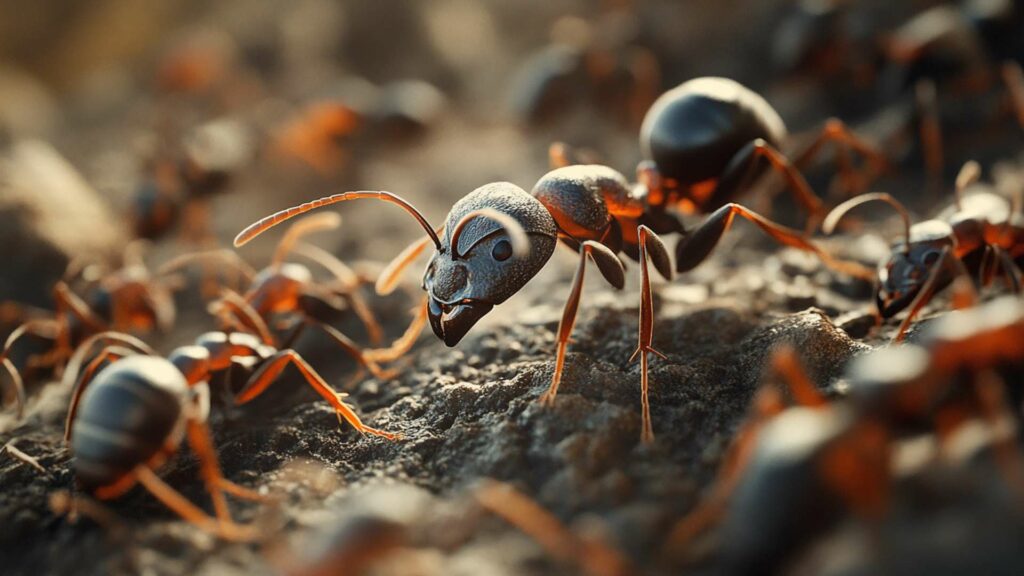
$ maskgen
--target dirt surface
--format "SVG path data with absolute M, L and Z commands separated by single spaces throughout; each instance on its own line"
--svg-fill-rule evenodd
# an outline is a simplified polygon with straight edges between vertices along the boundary
M 793 345 L 817 386 L 833 397 L 847 390 L 841 376 L 850 359 L 887 344 L 898 326 L 894 320 L 874 330 L 871 284 L 834 273 L 803 252 L 777 247 L 752 227 L 740 223 L 702 266 L 670 282 L 655 281 L 655 347 L 668 357 L 651 362 L 651 406 L 656 442 L 640 444 L 639 365 L 626 363 L 638 343 L 638 264 L 627 261 L 627 288 L 616 293 L 590 269 L 559 395 L 553 408 L 537 402 L 552 380 L 556 329 L 578 257 L 562 247 L 528 287 L 489 314 L 456 348 L 448 349 L 427 330 L 391 380 L 373 379 L 313 330 L 296 347 L 334 386 L 345 389 L 367 424 L 404 435 L 397 442 L 357 434 L 293 374 L 249 406 L 228 406 L 224 381 L 213 381 L 212 433 L 226 478 L 273 498 L 272 503 L 231 502 L 234 515 L 265 530 L 263 542 L 243 544 L 220 541 L 179 520 L 140 488 L 74 520 L 56 511 L 52 496 L 76 490 L 62 433 L 70 390 L 45 379 L 30 382 L 26 417 L 0 414 L 0 440 L 38 459 L 45 472 L 0 452 L 0 564 L 3 574 L 275 574 L 312 565 L 332 553 L 390 542 L 372 574 L 567 574 L 581 570 L 478 506 L 473 496 L 488 478 L 508 482 L 534 499 L 577 533 L 602 537 L 641 574 L 847 574 L 1021 574 L 1024 522 L 988 453 L 979 449 L 968 467 L 940 467 L 894 480 L 891 512 L 876 526 L 844 513 L 797 537 L 796 551 L 779 560 L 745 544 L 742 518 L 708 532 L 680 559 L 664 548 L 669 531 L 709 490 L 778 345 Z M 396 0 L 388 8 L 415 15 L 382 19 L 380 3 L 360 0 L 341 10 L 328 2 L 308 1 L 291 10 L 267 1 L 257 11 L 240 2 L 206 10 L 181 1 L 157 15 L 126 9 L 132 2 L 106 1 L 101 15 L 42 18 L 95 50 L 74 51 L 71 39 L 35 55 L 13 39 L 5 54 L 17 66 L 34 72 L 23 91 L 43 90 L 29 123 L 0 120 L 6 158 L 29 138 L 44 138 L 80 172 L 109 212 L 126 214 L 162 129 L 177 134 L 213 118 L 240 120 L 258 152 L 211 203 L 213 233 L 223 246 L 244 226 L 277 209 L 350 188 L 400 192 L 437 224 L 460 197 L 486 182 L 509 179 L 528 190 L 547 169 L 547 145 L 555 138 L 591 148 L 603 160 L 629 176 L 640 157 L 634 124 L 603 114 L 590 99 L 557 115 L 554 122 L 526 128 L 509 107 L 515 73 L 547 41 L 552 23 L 565 13 L 590 17 L 587 2 L 529 2 L 513 10 L 506 3 L 447 0 L 426 11 Z M 823 85 L 770 81 L 755 55 L 769 42 L 767 25 L 782 16 L 760 4 L 649 2 L 634 23 L 609 9 L 607 31 L 637 30 L 663 62 L 662 89 L 699 74 L 731 75 L 764 92 L 802 142 L 826 116 L 849 109 Z M 326 172 L 282 159 L 266 144 L 302 106 L 330 94 L 348 94 L 409 77 L 432 82 L 448 102 L 416 137 L 391 138 L 373 130 L 353 138 L 344 163 Z M 168 97 L 154 88 L 154 72 L 174 41 L 213 30 L 233 37 L 240 79 L 216 98 Z M 391 205 L 358 202 L 341 206 L 342 229 L 310 237 L 370 278 L 417 233 L 413 223 Z M 990 120 L 948 135 L 945 181 L 968 157 L 982 159 L 986 176 L 1012 183 L 1021 169 L 1020 134 Z M 930 215 L 945 202 L 945 188 L 929 191 L 918 148 L 888 134 L 891 117 L 857 115 L 864 133 L 893 146 L 894 168 L 875 185 L 905 199 L 916 214 Z M 122 246 L 120 224 L 97 226 L 96 250 L 75 239 L 35 270 L 19 248 L 15 265 L 0 269 L 0 287 L 17 287 L 17 298 L 41 305 L 69 255 Z M 176 297 L 179 318 L 170 333 L 143 336 L 163 354 L 216 327 L 198 287 L 199 273 L 189 273 Z M 896 223 L 872 218 L 822 243 L 830 252 L 872 266 L 886 256 Z M 420 296 L 418 263 L 395 295 L 378 298 L 368 282 L 362 289 L 390 339 L 401 335 Z M 161 477 L 209 512 L 196 458 L 185 451 L 166 465 Z M 152 268 L 193 247 L 173 236 L 154 243 L 145 257 Z M 238 252 L 257 268 L 268 263 L 277 231 Z M 803 215 L 781 196 L 768 209 L 777 218 L 797 226 Z M 120 14 L 123 42 L 104 44 L 103 15 Z M 362 344 L 367 334 L 349 314 L 331 321 Z M 807 173 L 816 191 L 828 187 L 831 163 Z M 161 26 L 176 31 L 154 45 L 139 37 Z M 35 244 L 32 227 L 3 230 L 27 245 Z M 925 310 L 925 318 L 942 313 L 948 303 L 943 295 Z M 897 21 L 906 14 L 879 8 L 878 22 Z M 887 110 L 906 120 L 906 102 Z M 0 86 L 0 103 L 19 100 Z M 760 209 L 759 188 L 747 198 Z

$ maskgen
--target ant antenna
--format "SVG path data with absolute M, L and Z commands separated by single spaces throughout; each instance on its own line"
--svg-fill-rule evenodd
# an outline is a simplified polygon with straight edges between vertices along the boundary
M 414 206 L 395 194 L 385 191 L 352 191 L 328 196 L 286 209 L 266 217 L 252 224 L 239 233 L 234 240 L 234 247 L 240 247 L 247 243 L 257 236 L 280 223 L 299 215 L 321 207 L 345 201 L 366 198 L 376 199 L 392 203 L 401 207 L 414 217 L 427 233 L 438 251 L 442 250 L 442 245 L 435 232 L 422 214 Z
M 453 260 L 461 257 L 458 251 L 458 242 L 465 227 L 471 220 L 478 217 L 491 219 L 503 227 L 509 236 L 513 251 L 517 257 L 527 254 L 529 250 L 529 244 L 526 232 L 517 221 L 508 215 L 489 208 L 485 208 L 469 212 L 454 226 L 451 238 L 451 247 Z
M 293 249 L 296 242 L 308 234 L 324 230 L 337 229 L 341 223 L 341 215 L 332 211 L 309 216 L 295 223 L 288 229 L 279 242 L 270 266 L 279 266 Z
M 981 175 L 981 168 L 979 163 L 973 160 L 969 160 L 963 165 L 958 174 L 955 183 L 955 202 L 958 210 L 962 209 L 962 200 L 964 191 L 979 180 Z
M 831 210 L 822 223 L 822 231 L 827 235 L 832 234 L 841 218 L 852 209 L 865 203 L 873 201 L 882 201 L 895 208 L 901 217 L 904 227 L 904 252 L 910 252 L 910 235 L 911 221 L 909 213 L 903 204 L 887 193 L 876 192 L 859 195 L 840 204 Z

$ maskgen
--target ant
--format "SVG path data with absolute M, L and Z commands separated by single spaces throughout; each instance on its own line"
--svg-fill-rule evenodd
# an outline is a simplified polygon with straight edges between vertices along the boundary
M 270 264 L 258 273 L 231 251 L 218 250 L 182 255 L 164 265 L 160 273 L 172 272 L 193 261 L 217 260 L 236 268 L 245 278 L 250 286 L 240 295 L 228 291 L 212 306 L 228 326 L 258 334 L 267 343 L 275 342 L 267 324 L 276 315 L 286 315 L 296 319 L 294 329 L 287 339 L 288 344 L 297 340 L 301 330 L 313 319 L 322 318 L 326 311 L 337 311 L 347 304 L 365 326 L 371 343 L 380 344 L 383 330 L 359 291 L 361 280 L 357 273 L 331 254 L 313 245 L 302 242 L 303 237 L 314 232 L 339 228 L 341 216 L 332 212 L 313 215 L 298 221 L 283 235 L 276 248 Z M 395 360 L 412 347 L 426 322 L 425 306 L 419 306 L 420 310 L 403 336 L 389 347 L 361 351 L 363 356 L 371 361 L 369 365 L 376 375 L 375 363 Z M 291 253 L 297 253 L 319 264 L 333 275 L 335 281 L 327 283 L 315 281 L 309 268 L 299 263 L 284 261 Z
M 180 222 L 184 222 L 183 235 L 196 244 L 207 242 L 211 236 L 209 228 L 209 199 L 228 190 L 233 174 L 248 160 L 250 153 L 248 138 L 243 127 L 231 120 L 222 119 L 209 122 L 194 129 L 181 143 L 179 151 L 163 150 L 147 166 L 148 174 L 141 183 L 136 193 L 130 217 L 136 237 L 154 240 L 164 236 Z
M 822 230 L 830 235 L 847 211 L 868 202 L 880 201 L 891 205 L 903 219 L 903 240 L 893 243 L 891 256 L 878 267 L 875 300 L 879 319 L 888 319 L 905 309 L 910 309 L 893 341 L 902 341 L 912 321 L 937 292 L 949 285 L 959 273 L 973 278 L 979 286 L 987 286 L 993 281 L 997 268 L 1016 293 L 1021 290 L 1020 248 L 1024 233 L 1024 225 L 1011 200 L 984 189 L 965 194 L 966 190 L 980 178 L 980 166 L 974 161 L 965 164 L 958 175 L 955 190 L 955 203 L 941 212 L 937 218 L 912 225 L 908 211 L 899 201 L 885 193 L 864 194 L 836 206 L 823 222 Z
M 17 316 L 29 315 L 28 319 L 14 329 L 7 337 L 0 358 L 6 365 L 14 345 L 27 334 L 53 342 L 51 349 L 40 357 L 29 359 L 28 368 L 54 366 L 58 376 L 77 345 L 90 335 L 110 330 L 122 332 L 147 333 L 153 331 L 167 332 L 173 324 L 176 315 L 172 292 L 176 285 L 175 281 L 161 274 L 154 277 L 150 274 L 142 257 L 143 241 L 129 243 L 124 254 L 122 267 L 101 277 L 87 299 L 78 296 L 69 285 L 71 277 L 76 276 L 81 263 L 76 261 L 70 263 L 63 279 L 56 283 L 52 291 L 56 310 L 42 312 L 43 316 L 33 318 L 34 312 L 17 303 L 10 302 L 3 304 L 7 310 Z M 19 402 L 19 414 L 24 405 Z
M 669 254 L 658 234 L 663 230 L 682 232 L 681 223 L 663 212 L 670 199 L 667 194 L 638 194 L 620 173 L 604 165 L 560 167 L 543 176 L 529 193 L 514 184 L 503 181 L 484 185 L 469 193 L 452 207 L 439 233 L 415 207 L 397 195 L 384 191 L 354 191 L 321 198 L 267 216 L 240 232 L 233 242 L 237 248 L 283 221 L 321 207 L 355 199 L 375 199 L 398 205 L 415 218 L 428 236 L 405 249 L 380 276 L 377 288 L 391 286 L 398 274 L 431 244 L 436 249 L 423 277 L 423 287 L 428 293 L 427 313 L 435 336 L 454 347 L 485 314 L 521 289 L 549 260 L 559 239 L 579 254 L 580 260 L 558 329 L 555 366 L 551 385 L 541 401 L 552 404 L 561 382 L 567 348 L 581 297 L 587 258 L 594 261 L 605 280 L 618 290 L 625 285 L 625 269 L 617 254 L 620 250 L 640 261 L 641 287 L 639 342 L 631 360 L 639 358 L 641 370 L 642 441 L 654 441 L 648 399 L 648 354 L 664 356 L 653 347 L 653 298 L 648 268 L 649 262 L 667 280 L 673 276 Z M 700 112 L 728 110 L 731 125 L 714 127 L 716 138 L 706 145 L 684 139 L 673 141 L 680 149 L 668 157 L 672 142 L 658 142 L 659 162 L 717 158 L 737 143 L 739 130 L 752 137 L 763 124 L 756 113 L 767 113 L 765 106 L 748 107 L 747 93 L 764 101 L 738 84 L 725 79 L 706 79 L 678 88 L 668 100 L 683 99 L 682 115 L 653 113 L 671 125 L 685 118 L 702 123 Z M 870 270 L 832 258 L 797 231 L 785 228 L 739 205 L 726 204 L 684 242 L 680 271 L 703 260 L 737 214 L 751 220 L 777 241 L 815 254 L 832 267 L 869 278 Z M 747 173 L 758 151 L 779 162 L 772 165 L 790 176 L 816 209 L 820 204 L 796 170 L 765 142 L 756 140 L 745 147 L 731 163 L 719 189 L 737 192 L 741 173 Z M 707 91 L 706 97 L 689 99 L 693 92 Z M 654 108 L 676 110 L 664 102 Z M 680 181 L 666 178 L 676 191 Z M 668 132 L 659 126 L 655 133 Z
M 677 556 L 692 539 L 717 522 L 723 522 L 722 558 L 740 573 L 776 564 L 792 553 L 800 540 L 819 532 L 838 516 L 837 500 L 863 519 L 875 524 L 881 521 L 891 499 L 892 456 L 901 435 L 915 435 L 923 424 L 935 430 L 940 446 L 966 423 L 979 419 L 993 430 L 992 450 L 996 465 L 1015 489 L 1024 489 L 1020 457 L 1012 429 L 1015 410 L 996 371 L 1021 364 L 1020 338 L 1024 337 L 1024 310 L 1016 299 L 1004 298 L 978 308 L 955 312 L 931 325 L 920 344 L 881 349 L 855 359 L 844 371 L 850 397 L 829 402 L 807 375 L 792 347 L 782 347 L 773 352 L 770 371 L 781 377 L 797 407 L 787 408 L 781 388 L 765 383 L 755 395 L 750 414 L 727 453 L 712 492 L 675 526 L 667 541 L 666 550 Z
M 228 539 L 252 539 L 253 533 L 247 527 L 232 523 L 223 492 L 253 500 L 261 497 L 222 478 L 206 422 L 209 406 L 209 382 L 214 376 L 240 370 L 247 375 L 246 383 L 234 401 L 240 405 L 262 394 L 291 363 L 313 389 L 333 407 L 338 415 L 361 433 L 397 440 L 400 435 L 367 426 L 344 400 L 346 395 L 335 391 L 295 350 L 280 350 L 247 333 L 210 332 L 199 336 L 193 344 L 176 348 L 164 359 L 139 340 L 117 332 L 105 332 L 89 337 L 75 353 L 64 376 L 64 384 L 73 387 L 64 436 L 74 454 L 73 469 L 80 484 L 100 499 L 115 499 L 138 482 L 178 515 L 203 529 Z M 212 519 L 155 476 L 155 470 L 176 452 L 184 434 L 199 458 L 207 488 L 213 499 L 217 517 Z M 320 326 L 361 363 L 367 364 L 356 349 L 350 348 L 345 337 L 327 325 Z M 106 345 L 78 373 L 95 344 L 102 342 Z

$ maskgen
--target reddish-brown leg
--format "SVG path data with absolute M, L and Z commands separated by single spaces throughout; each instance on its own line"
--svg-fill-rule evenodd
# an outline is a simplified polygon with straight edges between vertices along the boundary
M 731 225 L 735 217 L 739 216 L 753 223 L 775 240 L 784 245 L 815 254 L 826 266 L 843 273 L 859 278 L 874 281 L 875 271 L 859 264 L 836 259 L 809 240 L 800 232 L 780 225 L 738 204 L 730 203 L 718 209 L 676 246 L 676 271 L 681 273 L 691 270 L 705 260 Z
M 628 562 L 624 556 L 602 540 L 594 539 L 584 540 L 568 529 L 561 521 L 531 498 L 510 485 L 492 480 L 488 480 L 473 493 L 474 497 L 483 508 L 498 516 L 524 533 L 540 545 L 548 554 L 562 562 L 578 564 L 586 574 L 598 576 L 621 576 L 631 573 Z
M 789 161 L 787 157 L 763 139 L 758 139 L 749 143 L 736 153 L 705 204 L 712 206 L 737 198 L 751 182 L 757 171 L 759 158 L 765 158 L 773 170 L 783 176 L 791 193 L 799 204 L 805 208 L 809 216 L 805 232 L 807 234 L 814 230 L 825 213 L 822 202 L 815 194 L 799 170 Z
M 319 327 L 362 367 L 366 368 L 374 377 L 383 380 L 388 380 L 397 376 L 397 371 L 388 369 L 383 369 L 377 364 L 375 360 L 366 356 L 362 348 L 345 335 L 335 328 L 327 324 L 314 320 L 310 318 L 306 318 L 306 323 L 315 325 Z
M 549 388 L 540 398 L 541 404 L 552 405 L 558 392 L 564 366 L 566 351 L 575 322 L 581 296 L 587 260 L 588 256 L 594 260 L 604 276 L 617 288 L 621 288 L 624 284 L 624 270 L 617 256 L 601 244 L 591 241 L 585 241 L 580 245 L 579 254 L 580 259 L 574 278 L 570 293 L 563 310 L 563 314 L 559 324 L 556 347 L 556 361 L 551 384 Z M 614 270 L 618 268 L 617 282 L 609 278 L 616 278 Z
M 189 501 L 183 496 L 162 480 L 149 468 L 143 465 L 135 469 L 134 476 L 138 482 L 166 506 L 185 520 L 203 530 L 227 540 L 246 542 L 256 540 L 261 534 L 252 526 L 240 525 L 230 521 L 211 517 Z
M 915 88 L 916 105 L 918 109 L 920 138 L 926 171 L 929 175 L 930 185 L 934 191 L 941 190 L 944 161 L 943 140 L 935 84 L 930 80 L 920 80 Z
M 1012 106 L 1015 117 L 1019 125 L 1024 129 L 1024 74 L 1019 63 L 1012 61 L 1006 61 L 1001 67 L 1001 75 L 1009 93 Z
M 246 385 L 236 398 L 236 403 L 241 404 L 251 400 L 263 392 L 269 385 L 273 383 L 288 364 L 293 364 L 300 372 L 312 388 L 331 404 L 338 414 L 361 433 L 381 436 L 390 440 L 397 440 L 401 435 L 373 428 L 363 423 L 353 409 L 341 400 L 345 395 L 337 392 L 326 383 L 326 381 L 293 350 L 282 350 L 266 361 L 250 378 Z
M 427 301 L 425 296 L 415 310 L 414 318 L 402 336 L 393 342 L 390 347 L 364 350 L 363 355 L 367 361 L 377 363 L 393 362 L 408 352 L 417 341 L 427 321 Z
M 959 271 L 955 265 L 950 266 L 949 258 L 953 258 L 950 254 L 950 250 L 947 246 L 943 251 L 929 273 L 919 292 L 910 305 L 908 313 L 902 322 L 897 333 L 893 338 L 893 343 L 903 342 L 907 331 L 919 312 L 931 299 L 939 288 L 939 284 L 943 277 L 943 273 L 952 267 L 954 271 Z
M 375 284 L 375 290 L 378 295 L 386 295 L 391 293 L 398 284 L 402 273 L 424 250 L 432 245 L 432 240 L 429 236 L 425 236 L 407 247 L 386 266 L 380 274 Z M 436 230 L 438 235 L 442 234 L 444 228 L 442 227 Z
M 667 250 L 658 236 L 646 226 L 640 225 L 638 230 L 641 278 L 641 300 L 639 316 L 639 335 L 638 346 L 631 358 L 631 362 L 639 355 L 641 367 L 642 443 L 653 443 L 654 436 L 650 413 L 648 395 L 648 353 L 652 353 L 664 359 L 664 355 L 652 347 L 654 318 L 653 309 L 653 298 L 648 267 L 648 257 L 664 278 L 671 281 L 671 265 Z
M 852 196 L 860 192 L 888 167 L 888 161 L 878 149 L 855 134 L 839 119 L 831 118 L 826 123 L 818 136 L 807 149 L 796 158 L 793 163 L 796 168 L 802 170 L 808 166 L 827 144 L 834 143 L 837 148 L 837 159 L 846 195 Z M 851 151 L 864 158 L 866 164 L 862 170 L 856 170 L 849 161 Z

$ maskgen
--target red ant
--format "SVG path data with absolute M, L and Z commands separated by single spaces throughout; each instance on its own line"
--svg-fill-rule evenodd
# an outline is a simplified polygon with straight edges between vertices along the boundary
M 641 264 L 641 295 L 639 341 L 635 356 L 641 364 L 642 439 L 647 442 L 654 440 L 647 397 L 649 354 L 662 355 L 652 346 L 654 319 L 648 260 L 665 279 L 672 278 L 671 257 L 652 225 L 665 226 L 671 231 L 681 231 L 680 223 L 663 212 L 675 195 L 683 192 L 680 173 L 670 172 L 645 196 L 637 195 L 623 176 L 607 166 L 568 166 L 551 171 L 537 182 L 531 194 L 508 182 L 490 183 L 475 190 L 453 205 L 442 230 L 443 240 L 417 209 L 397 195 L 382 191 L 349 192 L 326 197 L 281 211 L 252 224 L 236 236 L 235 247 L 241 246 L 270 228 L 297 215 L 338 202 L 370 197 L 399 205 L 416 219 L 428 236 L 403 251 L 380 277 L 378 287 L 392 286 L 396 275 L 431 243 L 436 250 L 424 274 L 423 287 L 428 293 L 428 314 L 433 332 L 450 347 L 456 345 L 485 314 L 521 289 L 548 261 L 559 239 L 579 253 L 580 260 L 558 330 L 555 367 L 551 386 L 541 399 L 550 404 L 557 394 L 569 341 L 581 296 L 586 261 L 589 256 L 612 287 L 621 288 L 625 280 L 624 268 L 616 253 L 634 254 Z M 725 174 L 718 182 L 714 198 L 719 202 L 742 190 L 737 186 L 755 158 L 763 153 L 780 162 L 771 165 L 791 177 L 795 187 L 805 191 L 816 211 L 820 204 L 797 171 L 764 141 L 756 140 L 762 127 L 776 124 L 761 98 L 727 79 L 704 79 L 676 89 L 668 100 L 683 99 L 682 112 L 663 100 L 648 117 L 660 117 L 673 126 L 688 118 L 704 128 L 701 112 L 719 111 L 728 120 L 707 129 L 716 136 L 707 142 L 682 139 L 673 141 L 681 149 L 670 155 L 672 142 L 657 140 L 659 171 L 695 159 L 718 159 Z M 737 204 L 726 204 L 680 245 L 678 270 L 689 269 L 708 254 L 736 215 L 750 219 L 778 241 L 814 253 L 837 269 L 870 278 L 870 270 L 831 258 L 799 232 L 781 226 Z M 697 181 L 709 182 L 710 175 L 690 174 Z M 663 133 L 660 122 L 651 121 L 657 126 L 645 132 Z
M 851 199 L 836 207 L 827 217 L 822 226 L 824 233 L 830 234 L 844 215 L 851 209 L 867 202 L 882 201 L 895 208 L 903 220 L 904 238 L 893 244 L 891 257 L 878 267 L 875 301 L 879 318 L 889 318 L 905 309 L 910 309 L 893 341 L 901 341 L 913 320 L 934 294 L 949 285 L 960 272 L 968 275 L 982 287 L 992 283 L 998 268 L 1016 293 L 1021 289 L 1020 262 L 1024 237 L 1024 225 L 1010 200 L 986 190 L 964 193 L 981 176 L 978 164 L 970 161 L 961 170 L 957 178 L 955 204 L 940 213 L 939 217 L 912 225 L 908 210 L 893 197 L 884 193 L 865 194 Z

